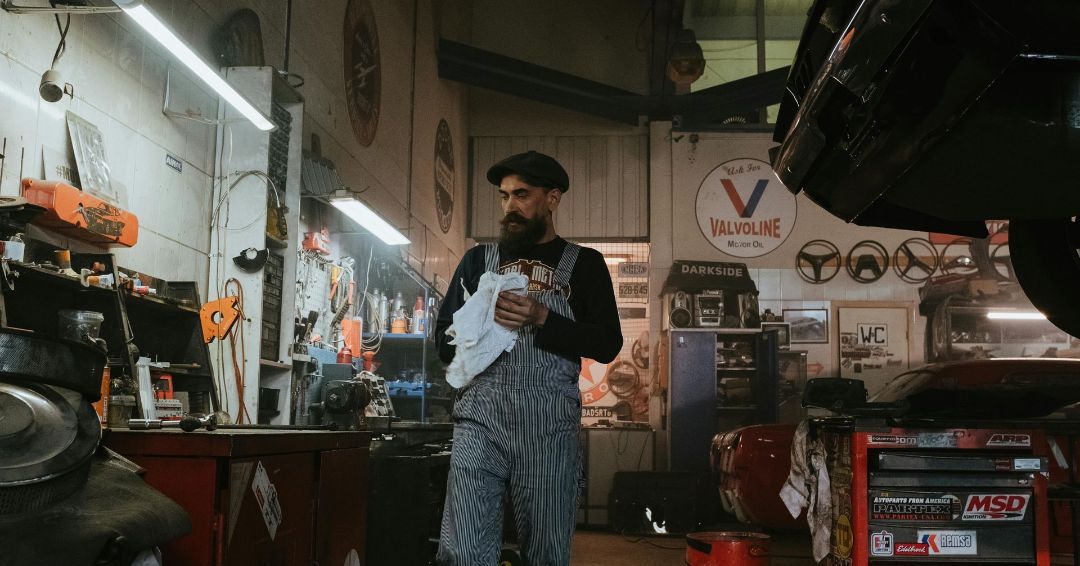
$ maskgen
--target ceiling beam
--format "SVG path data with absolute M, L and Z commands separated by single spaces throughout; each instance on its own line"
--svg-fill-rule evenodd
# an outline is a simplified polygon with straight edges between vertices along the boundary
M 474 47 L 440 38 L 438 56 L 438 72 L 441 79 L 454 80 L 481 87 L 633 125 L 638 124 L 638 113 L 632 104 L 620 102 L 620 99 L 633 99 L 635 93 Z

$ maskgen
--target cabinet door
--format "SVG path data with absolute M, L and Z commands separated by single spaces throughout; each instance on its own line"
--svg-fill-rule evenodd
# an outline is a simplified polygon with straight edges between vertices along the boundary
M 312 527 L 314 523 L 313 510 L 315 503 L 315 460 L 317 453 L 307 452 L 233 460 L 229 462 L 230 483 L 226 499 L 225 564 L 229 566 L 276 564 L 311 564 L 313 555 Z
M 675 332 L 671 333 L 670 345 L 671 353 L 670 419 L 671 423 L 670 440 L 670 462 L 672 470 L 706 472 L 709 466 L 709 449 L 717 422 L 716 373 L 716 334 L 704 332 Z

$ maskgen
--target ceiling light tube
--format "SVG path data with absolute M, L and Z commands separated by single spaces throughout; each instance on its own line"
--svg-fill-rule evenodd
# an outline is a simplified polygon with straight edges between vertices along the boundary
M 988 319 L 997 320 L 1046 320 L 1046 316 L 1042 313 L 1030 311 L 1017 311 L 1013 312 L 1005 311 L 999 311 L 995 312 L 990 312 L 986 315 Z
M 388 245 L 403 245 L 410 244 L 410 240 L 370 208 L 355 198 L 347 196 L 330 197 L 330 203 L 336 208 L 362 227 L 370 232 Z
M 230 85 L 179 38 L 152 12 L 144 5 L 142 0 L 114 0 L 115 4 L 126 13 L 152 37 L 170 52 L 193 73 L 241 114 L 249 120 L 259 129 L 265 131 L 273 130 L 275 126 L 270 120 Z

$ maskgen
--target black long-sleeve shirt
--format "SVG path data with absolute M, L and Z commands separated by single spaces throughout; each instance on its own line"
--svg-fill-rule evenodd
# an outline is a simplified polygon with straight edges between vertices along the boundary
M 621 350 L 623 341 L 619 317 L 610 275 L 602 255 L 596 250 L 583 247 L 571 273 L 568 289 L 561 290 L 567 294 L 569 305 L 574 315 L 573 321 L 550 310 L 544 325 L 537 333 L 535 340 L 537 346 L 575 361 L 582 356 L 603 363 L 610 363 Z M 470 294 L 475 293 L 481 276 L 485 271 L 485 246 L 475 246 L 466 253 L 456 269 L 439 312 L 435 332 L 440 358 L 447 364 L 454 358 L 455 346 L 448 344 L 446 331 L 453 321 L 453 315 L 465 302 L 463 284 Z M 520 271 L 530 279 L 529 291 L 550 289 L 554 284 L 554 273 L 568 242 L 557 237 L 552 241 L 536 245 L 522 255 L 513 255 L 500 248 L 499 272 L 504 273 Z

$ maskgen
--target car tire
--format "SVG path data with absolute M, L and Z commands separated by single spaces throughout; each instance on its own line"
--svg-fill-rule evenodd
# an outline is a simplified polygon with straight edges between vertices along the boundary
M 1044 313 L 1053 324 L 1073 336 L 1080 336 L 1080 223 L 1076 218 L 1055 220 L 1018 220 L 1009 222 L 1009 247 L 1016 278 L 1034 306 Z

